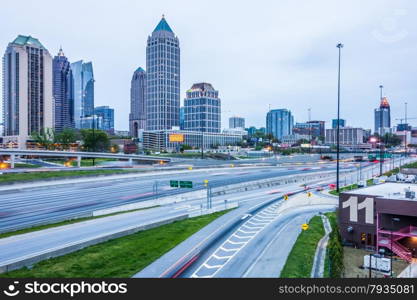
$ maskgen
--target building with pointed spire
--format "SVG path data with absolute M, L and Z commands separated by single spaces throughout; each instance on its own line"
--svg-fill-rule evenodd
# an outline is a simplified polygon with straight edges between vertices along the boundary
M 131 137 L 138 138 L 140 130 L 145 130 L 146 126 L 146 72 L 140 66 L 134 73 L 132 77 L 130 94 L 131 94 L 129 121 L 129 129 Z
M 70 64 L 61 47 L 58 53 L 53 60 L 53 87 L 54 109 L 54 127 L 56 132 L 60 132 L 67 128 L 74 128 L 75 125 L 74 120 L 74 84 L 72 72 Z
M 380 135 L 384 135 L 385 133 L 389 133 L 391 130 L 391 124 L 390 105 L 387 97 L 381 97 L 380 105 L 379 108 L 375 109 L 374 113 L 375 119 L 375 133 L 377 133 Z
M 162 18 L 152 33 L 148 38 L 146 52 L 146 130 L 159 130 L 172 129 L 172 127 L 178 127 L 180 122 L 180 53 L 179 40 L 174 33 L 168 24 L 164 16 Z
M 40 132 L 47 128 L 53 128 L 53 106 L 52 83 L 52 58 L 47 49 L 40 43 L 38 39 L 28 36 L 19 35 L 14 41 L 9 44 L 3 57 L 3 112 L 4 132 L 3 143 L 14 147 L 25 148 L 27 141 L 34 132 Z

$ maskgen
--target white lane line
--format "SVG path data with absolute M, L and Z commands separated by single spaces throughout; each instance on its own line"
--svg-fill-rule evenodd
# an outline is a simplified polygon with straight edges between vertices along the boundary
M 241 249 L 239 248 L 224 248 L 222 245 L 219 249 L 226 252 L 231 252 L 236 251 Z
M 215 254 L 214 254 L 211 256 L 219 260 L 230 258 L 232 256 L 219 256 Z M 217 254 L 217 251 L 216 252 Z
M 271 223 L 269 222 L 260 222 L 254 223 L 250 221 L 246 222 L 249 224 L 255 225 L 253 226 L 258 226 L 264 224 L 265 225 Z
M 246 231 L 242 229 L 237 230 L 239 231 L 247 234 L 255 233 L 259 231 L 260 230 L 252 231 Z
M 237 234 L 233 234 L 232 237 L 235 237 L 239 239 L 250 239 L 254 236 L 253 235 L 249 236 L 241 236 Z
M 250 229 L 257 228 L 262 229 L 266 226 L 254 226 L 242 225 L 242 227 L 246 227 L 246 228 Z
M 207 265 L 209 264 L 205 263 L 202 265 L 206 268 L 211 269 L 217 269 L 222 267 L 224 265 L 215 265 L 211 266 L 213 265 Z
M 229 240 L 228 240 L 225 242 L 238 245 L 239 244 L 245 244 L 248 242 L 236 242 Z M 239 250 L 241 249 L 240 247 Z

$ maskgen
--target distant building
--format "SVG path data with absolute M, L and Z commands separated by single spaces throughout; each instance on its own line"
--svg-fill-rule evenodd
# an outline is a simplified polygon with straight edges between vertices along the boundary
M 221 126 L 221 101 L 218 95 L 218 91 L 214 89 L 210 83 L 195 83 L 186 93 L 186 97 L 184 100 L 184 130 L 198 131 L 203 132 L 211 132 L 216 133 L 220 132 Z
M 292 145 L 295 144 L 301 140 L 307 140 L 307 142 L 310 138 L 310 135 L 300 134 L 289 134 L 291 135 L 286 135 L 282 137 L 281 142 L 281 143 L 286 144 Z
M 359 145 L 364 143 L 364 137 L 365 131 L 363 128 L 359 128 L 343 127 L 344 128 L 339 128 L 340 144 L 343 145 Z M 336 145 L 337 143 L 337 129 L 326 129 L 325 143 L 331 145 Z
M 146 73 L 143 69 L 139 67 L 134 73 L 131 82 L 131 88 L 130 92 L 131 96 L 130 106 L 129 123 L 129 127 L 130 135 L 135 138 L 139 138 L 139 130 L 144 130 L 146 127 Z
M 218 147 L 219 146 L 229 146 L 238 145 L 242 140 L 243 136 L 240 134 L 233 134 L 206 132 L 201 132 L 186 130 L 177 130 L 148 131 L 144 131 L 143 136 L 143 148 L 148 150 L 159 151 L 167 151 L 171 152 L 174 151 L 178 152 L 182 145 L 186 145 L 197 148 L 201 148 L 201 145 L 206 150 Z
M 114 133 L 114 135 L 122 137 L 129 137 L 129 131 L 125 130 L 115 130 Z
M 388 132 L 391 126 L 390 105 L 388 101 L 387 97 L 382 97 L 379 108 L 374 110 L 375 120 L 375 133 L 382 135 Z
M 52 75 L 52 58 L 47 49 L 40 43 L 38 39 L 28 36 L 19 35 L 14 41 L 9 44 L 3 57 L 3 114 L 4 132 L 3 143 L 22 148 L 26 148 L 26 142 L 30 137 L 33 132 L 39 132 L 45 129 L 54 127 L 53 118 L 54 110 L 53 112 Z
M 293 133 L 295 134 L 308 136 L 308 140 L 312 138 L 318 137 L 322 135 L 321 134 L 322 127 L 320 123 L 312 123 L 306 122 L 308 123 L 296 123 L 293 128 Z
M 91 62 L 85 63 L 81 60 L 71 64 L 74 81 L 74 119 L 76 128 L 81 128 L 81 119 L 92 115 L 94 108 L 94 80 L 93 67 Z
M 185 107 L 181 107 L 180 110 L 180 129 L 183 130 L 184 130 L 185 126 Z
M 344 119 L 339 119 L 339 128 L 342 128 L 346 126 L 346 120 Z M 337 127 L 338 120 L 337 119 L 333 119 L 332 122 L 332 129 L 336 129 Z
M 89 115 L 91 116 L 87 116 L 80 119 L 80 129 L 93 129 L 102 130 L 103 126 L 103 118 L 102 116 L 94 115 Z
M 266 122 L 266 133 L 271 134 L 277 139 L 281 140 L 283 136 L 291 134 L 293 129 L 294 119 L 290 111 L 286 109 L 275 109 L 271 110 L 267 113 Z
M 229 128 L 245 128 L 245 119 L 242 117 L 234 116 L 229 118 Z
M 109 107 L 110 106 L 100 106 L 95 108 L 95 115 L 96 115 L 102 118 L 103 122 L 101 127 L 98 128 L 112 134 L 114 133 L 114 109 Z
M 147 113 L 146 124 L 146 130 L 157 130 L 172 129 L 172 127 L 179 127 L 180 93 L 180 52 L 179 41 L 166 21 L 163 17 L 147 40 L 146 57 L 146 91 L 146 109 Z
M 62 49 L 60 49 L 58 55 L 53 58 L 53 87 L 54 109 L 54 128 L 56 132 L 61 132 L 63 129 L 75 127 L 74 118 L 74 84 L 72 72 L 70 65 L 70 63 L 63 53 Z
M 325 121 L 313 120 L 311 121 L 306 122 L 309 124 L 313 124 L 314 126 L 318 126 L 319 130 L 318 132 L 318 136 L 325 137 Z

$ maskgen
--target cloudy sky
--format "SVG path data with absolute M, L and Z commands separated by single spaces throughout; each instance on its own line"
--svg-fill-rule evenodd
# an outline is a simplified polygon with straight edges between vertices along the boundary
M 345 46 L 342 51 L 342 115 L 350 126 L 373 127 L 373 110 L 379 103 L 379 85 L 384 84 L 384 93 L 390 100 L 393 119 L 404 117 L 404 103 L 408 101 L 409 117 L 417 117 L 417 39 L 416 34 L 417 22 L 415 18 L 417 3 L 413 1 L 360 0 L 356 1 L 314 0 L 256 0 L 167 1 L 117 0 L 38 0 L 3 1 L 1 5 L 0 34 L 0 46 L 3 50 L 18 34 L 31 35 L 39 39 L 54 56 L 61 45 L 70 61 L 84 60 L 93 62 L 96 82 L 95 91 L 95 105 L 109 105 L 115 108 L 115 129 L 128 129 L 130 82 L 133 71 L 140 66 L 145 67 L 145 47 L 147 38 L 164 14 L 171 27 L 180 40 L 181 52 L 181 99 L 192 83 L 203 81 L 210 82 L 220 93 L 222 101 L 222 125 L 226 128 L 228 116 L 237 115 L 245 116 L 247 125 L 265 126 L 265 115 L 269 107 L 291 109 L 297 121 L 306 121 L 310 106 L 312 118 L 329 121 L 336 116 L 337 84 L 337 42 L 342 42 Z M 417 124 L 417 119 L 411 122 Z

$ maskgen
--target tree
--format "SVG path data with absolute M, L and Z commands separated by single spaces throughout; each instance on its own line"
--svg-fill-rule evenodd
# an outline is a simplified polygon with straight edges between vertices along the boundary
M 76 139 L 76 134 L 75 130 L 69 128 L 65 128 L 62 132 L 56 134 L 55 137 L 55 141 L 61 145 L 63 150 L 68 150 L 70 146 L 70 144 L 75 143 L 77 138 Z
M 381 138 L 383 143 L 384 143 L 386 147 L 394 147 L 400 145 L 402 142 L 401 138 L 395 134 L 387 133 Z
M 81 131 L 81 137 L 83 144 L 83 149 L 88 152 L 106 152 L 109 150 L 110 144 L 110 140 L 106 132 L 99 130 L 88 129 L 84 129 L 82 130 Z
M 191 150 L 192 148 L 192 147 L 186 144 L 182 144 L 180 148 L 180 152 L 183 153 L 185 149 L 186 150 Z
M 44 128 L 37 132 L 32 132 L 31 137 L 34 141 L 42 147 L 47 150 L 51 150 L 54 148 L 55 138 L 55 133 L 53 129 L 51 128 Z

